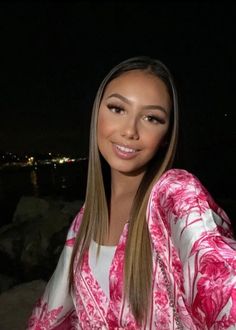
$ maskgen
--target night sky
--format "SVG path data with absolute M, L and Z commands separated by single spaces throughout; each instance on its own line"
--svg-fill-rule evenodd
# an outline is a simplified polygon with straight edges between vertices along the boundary
M 173 73 L 179 93 L 181 112 L 181 132 L 177 164 L 194 172 L 214 192 L 227 198 L 235 198 L 235 162 L 236 136 L 235 121 L 236 27 L 236 5 L 225 2 L 212 3 L 204 1 L 167 1 L 157 2 L 98 1 L 50 2 L 2 2 L 0 6 L 1 41 L 1 59 L 0 63 L 1 95 L 0 150 L 25 153 L 36 152 L 58 152 L 86 156 L 88 152 L 88 136 L 91 108 L 95 94 L 100 82 L 113 65 L 131 56 L 142 55 L 150 55 L 163 61 Z

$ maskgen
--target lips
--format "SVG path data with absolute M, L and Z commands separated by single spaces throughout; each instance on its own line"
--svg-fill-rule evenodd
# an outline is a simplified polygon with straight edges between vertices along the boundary
M 122 159 L 126 159 L 126 160 L 134 158 L 138 154 L 139 150 L 140 149 L 135 149 L 130 147 L 117 144 L 113 144 L 113 149 L 115 153 L 118 157 Z

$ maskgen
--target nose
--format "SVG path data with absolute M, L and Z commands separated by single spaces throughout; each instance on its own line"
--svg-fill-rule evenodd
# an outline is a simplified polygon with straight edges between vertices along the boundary
M 124 124 L 121 131 L 121 136 L 126 138 L 129 139 L 138 140 L 139 138 L 139 134 L 136 120 L 135 119 L 127 118 L 127 119 Z

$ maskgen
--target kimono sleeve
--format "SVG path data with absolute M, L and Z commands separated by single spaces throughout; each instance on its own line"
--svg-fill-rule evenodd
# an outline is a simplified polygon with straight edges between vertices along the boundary
M 236 329 L 236 242 L 233 238 L 230 221 L 225 212 L 218 206 L 209 193 L 196 177 L 188 172 L 183 170 L 173 170 L 168 173 L 164 179 L 165 195 L 161 202 L 161 207 L 166 210 L 167 218 L 167 226 L 172 240 L 178 252 L 183 268 L 185 299 L 188 306 L 190 306 L 192 317 L 196 320 L 196 324 L 201 324 L 201 329 Z
M 53 329 L 57 330 L 66 329 L 72 329 L 73 325 L 77 324 L 77 318 L 72 298 L 68 288 L 68 280 L 69 268 L 73 246 L 77 231 L 81 222 L 83 211 L 83 207 L 74 220 L 68 232 L 67 238 L 56 268 L 51 278 L 47 284 L 46 288 L 42 296 L 35 305 L 29 320 L 27 330 L 46 330 Z

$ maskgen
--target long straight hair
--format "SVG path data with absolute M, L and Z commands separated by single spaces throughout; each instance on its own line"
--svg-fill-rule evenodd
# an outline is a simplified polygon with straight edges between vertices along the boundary
M 97 140 L 97 125 L 99 108 L 106 86 L 114 79 L 128 71 L 135 70 L 141 70 L 153 75 L 162 80 L 167 88 L 171 101 L 172 105 L 169 129 L 166 137 L 167 143 L 166 147 L 158 150 L 156 154 L 150 162 L 137 191 L 132 205 L 125 254 L 124 279 L 124 295 L 130 304 L 132 311 L 137 323 L 141 324 L 147 319 L 150 302 L 150 297 L 152 273 L 152 250 L 146 218 L 146 210 L 151 190 L 154 184 L 166 170 L 172 166 L 176 150 L 178 133 L 178 105 L 176 89 L 171 74 L 165 65 L 161 61 L 144 56 L 139 56 L 128 59 L 115 66 L 108 74 L 102 82 L 97 92 L 93 106 L 90 130 L 89 159 L 86 196 L 85 198 L 83 218 L 77 236 L 74 246 L 70 265 L 69 284 L 70 290 L 73 290 L 74 276 L 74 272 L 79 271 L 85 251 L 88 249 L 92 239 L 97 241 L 98 245 L 102 245 L 108 231 L 109 225 L 109 201 L 110 179 L 105 170 L 106 164 L 99 151 Z

